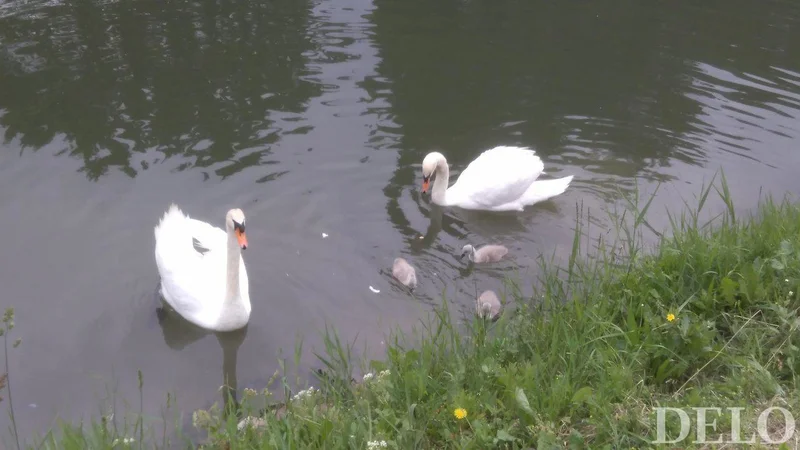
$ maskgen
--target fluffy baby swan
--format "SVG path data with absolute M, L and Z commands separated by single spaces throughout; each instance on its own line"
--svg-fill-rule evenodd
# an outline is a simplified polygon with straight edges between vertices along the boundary
M 479 317 L 494 320 L 498 317 L 501 309 L 501 304 L 496 294 L 490 290 L 486 290 L 476 300 L 476 312 Z
M 399 257 L 394 260 L 392 271 L 392 276 L 404 285 L 414 289 L 417 284 L 417 280 L 415 270 L 404 258 Z
M 477 250 L 470 244 L 466 244 L 462 249 L 461 258 L 468 256 L 470 261 L 477 263 L 486 263 L 499 261 L 508 253 L 508 249 L 504 246 L 500 245 L 485 245 Z

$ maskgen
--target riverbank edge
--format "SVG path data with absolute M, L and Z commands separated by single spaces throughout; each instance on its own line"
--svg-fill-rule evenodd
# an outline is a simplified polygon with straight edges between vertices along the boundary
M 194 426 L 208 433 L 203 448 L 551 448 L 707 448 L 724 444 L 740 446 L 752 439 L 765 445 L 792 430 L 777 409 L 760 421 L 758 416 L 770 406 L 800 415 L 797 374 L 800 369 L 800 294 L 800 204 L 762 199 L 755 215 L 737 218 L 724 176 L 720 184 L 701 188 L 696 207 L 670 219 L 671 227 L 654 248 L 643 247 L 643 234 L 651 198 L 641 206 L 638 198 L 628 199 L 628 208 L 608 215 L 617 225 L 614 239 L 587 242 L 579 219 L 569 263 L 561 268 L 540 257 L 541 273 L 532 298 L 514 297 L 497 322 L 476 319 L 465 325 L 454 324 L 446 299 L 412 335 L 392 334 L 384 361 L 369 361 L 365 378 L 354 383 L 351 348 L 326 329 L 326 353 L 318 356 L 327 369 L 315 388 L 290 395 L 286 375 L 273 377 L 275 386 L 260 392 L 244 390 L 237 416 L 216 408 L 192 413 Z M 141 417 L 111 429 L 104 418 L 82 426 L 67 424 L 46 436 L 40 448 L 135 448 L 153 432 Z M 708 224 L 700 222 L 701 212 L 712 193 L 720 198 L 728 208 Z M 666 412 L 662 427 L 658 419 L 660 406 L 681 409 L 690 420 L 683 440 L 658 444 L 659 430 L 667 442 L 683 436 L 679 412 Z M 251 407 L 278 396 L 289 399 L 278 410 L 258 411 Z M 720 408 L 706 411 L 705 436 L 698 434 L 697 408 Z M 168 446 L 165 427 L 162 445 Z

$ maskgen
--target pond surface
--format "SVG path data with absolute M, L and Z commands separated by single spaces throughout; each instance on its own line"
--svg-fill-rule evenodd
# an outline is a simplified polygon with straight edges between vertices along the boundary
M 789 1 L 638 2 L 601 0 L 588 3 L 469 0 L 282 0 L 262 2 L 184 1 L 0 1 L 0 307 L 14 305 L 21 346 L 10 353 L 13 395 L 21 435 L 45 431 L 57 417 L 73 420 L 98 414 L 107 395 L 138 402 L 137 369 L 144 374 L 144 412 L 157 416 L 168 392 L 175 393 L 184 412 L 219 402 L 223 372 L 237 379 L 239 388 L 261 388 L 284 356 L 290 365 L 298 337 L 305 341 L 299 374 L 304 377 L 319 366 L 310 350 L 319 349 L 326 322 L 369 358 L 382 356 L 384 335 L 395 327 L 409 331 L 445 291 L 460 313 L 468 313 L 475 290 L 502 289 L 505 275 L 533 283 L 538 254 L 565 256 L 570 250 L 578 202 L 598 215 L 637 184 L 646 193 L 662 183 L 649 215 L 655 227 L 666 225 L 665 208 L 680 209 L 719 170 L 724 169 L 739 209 L 752 210 L 763 191 L 779 196 L 800 193 L 800 3 Z M 239 205 L 247 216 L 249 247 L 245 254 L 254 311 L 246 333 L 231 341 L 197 333 L 179 320 L 158 321 L 153 226 L 172 201 L 192 216 L 221 227 L 226 210 Z M 434 207 L 421 192 L 420 163 L 429 150 L 443 151 L 456 174 L 484 149 L 503 144 L 531 146 L 542 156 L 549 176 L 576 176 L 567 193 L 518 213 L 478 213 Z M 514 262 L 471 271 L 456 255 L 466 243 L 502 242 L 512 250 Z M 412 297 L 392 283 L 388 274 L 393 258 L 402 255 L 417 267 L 420 286 Z M 8 416 L 0 413 L 0 429 L 8 430 Z

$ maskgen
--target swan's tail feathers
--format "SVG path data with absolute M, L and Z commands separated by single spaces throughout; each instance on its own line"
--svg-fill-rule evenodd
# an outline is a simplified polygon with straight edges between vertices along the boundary
M 157 225 L 154 228 L 154 233 L 157 240 L 160 236 L 174 224 L 180 223 L 188 217 L 180 209 L 176 204 L 172 203 L 168 209 L 164 214 Z
M 569 186 L 574 176 L 570 175 L 571 176 L 548 180 L 538 180 L 534 182 L 524 195 L 524 204 L 529 205 L 550 199 L 565 192 Z

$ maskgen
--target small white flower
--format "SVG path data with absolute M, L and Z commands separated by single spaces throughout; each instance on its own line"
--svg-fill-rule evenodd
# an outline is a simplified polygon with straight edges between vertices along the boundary
M 788 277 L 787 279 L 786 277 L 785 282 L 788 283 L 789 281 Z
M 789 291 L 789 296 L 793 296 L 794 294 L 794 292 L 793 291 Z
M 371 371 L 363 376 L 363 381 L 368 381 L 374 377 L 374 375 Z
M 266 424 L 266 420 L 262 418 L 252 417 L 254 416 L 249 416 L 239 422 L 237 426 L 237 430 L 241 431 L 248 426 L 254 428 L 263 428 Z
M 208 411 L 204 410 L 198 410 L 193 413 L 192 418 L 192 423 L 195 428 L 203 428 L 208 426 L 211 422 L 211 417 Z
M 257 394 L 257 393 L 254 389 L 248 388 L 244 388 L 243 393 L 245 396 L 249 397 L 256 396 Z
M 384 440 L 380 440 L 382 441 L 369 441 L 367 444 L 367 448 L 371 450 L 381 448 L 386 448 L 388 445 L 386 441 Z
M 378 375 L 378 379 L 383 378 L 389 375 L 390 375 L 390 371 L 388 369 L 381 371 Z
M 313 386 L 305 390 L 302 390 L 293 396 L 292 399 L 295 400 L 301 399 L 309 396 L 313 395 L 316 390 Z
M 121 439 L 116 437 L 112 443 L 112 447 L 117 445 L 120 444 L 127 445 L 131 444 L 136 441 L 135 440 L 134 438 L 126 437 L 125 437 Z

